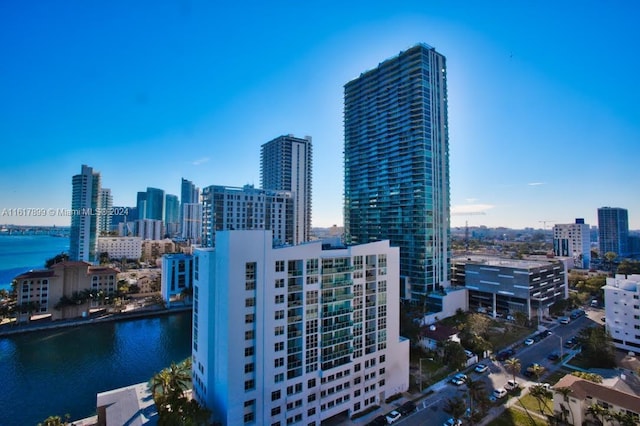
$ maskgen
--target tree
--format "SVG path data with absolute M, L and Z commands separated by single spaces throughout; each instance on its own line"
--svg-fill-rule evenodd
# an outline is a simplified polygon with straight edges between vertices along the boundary
M 506 360 L 504 366 L 505 364 L 505 369 L 510 373 L 512 374 L 514 383 L 516 380 L 516 374 L 520 371 L 521 367 L 520 359 L 514 358 L 513 357 Z
M 536 382 L 539 382 L 541 377 L 545 370 L 542 366 L 538 364 L 535 364 L 528 368 L 528 369 L 535 377 L 536 378 Z
M 99 255 L 99 261 L 101 265 L 103 265 L 108 264 L 110 260 L 109 253 L 107 252 L 100 252 Z
M 178 364 L 173 363 L 167 368 L 154 375 L 150 381 L 149 386 L 158 410 L 158 422 L 159 426 L 187 425 L 191 426 L 206 425 L 210 416 L 210 411 L 205 408 L 200 406 L 197 401 L 187 398 L 185 391 L 191 388 L 192 383 L 191 372 L 191 358 L 187 358 L 186 360 Z
M 609 271 L 613 271 L 613 267 L 614 261 L 618 256 L 615 252 L 605 252 L 604 257 L 605 261 L 608 266 Z
M 38 426 L 65 426 L 69 424 L 70 414 L 65 414 L 64 418 L 65 416 L 64 422 L 61 417 L 56 415 L 47 417 L 42 423 L 38 423 Z
M 582 348 L 582 355 L 593 367 L 606 368 L 611 368 L 615 367 L 615 356 L 614 347 L 611 338 L 605 329 L 601 327 L 589 327 L 580 331 L 577 340 Z
M 453 417 L 455 421 L 461 420 L 464 415 L 466 411 L 466 405 L 464 401 L 461 397 L 457 396 L 456 397 L 450 398 L 446 400 L 443 409 L 445 412 Z
M 463 368 L 467 360 L 467 357 L 465 353 L 463 348 L 460 343 L 452 341 L 447 341 L 442 344 L 443 358 L 444 363 L 453 369 L 458 369 Z
M 545 409 L 550 410 L 547 404 L 547 400 L 551 399 L 553 396 L 552 392 L 543 386 L 538 384 L 530 388 L 529 394 L 536 399 L 539 407 L 540 414 L 545 415 Z
M 568 387 L 561 387 L 554 390 L 563 396 L 563 400 L 567 405 L 565 408 L 564 404 L 560 404 L 561 412 L 562 417 L 563 415 L 563 419 L 566 423 L 570 423 L 569 422 L 567 414 L 571 415 L 571 424 L 573 424 L 573 419 L 574 417 L 571 408 L 569 397 L 572 391 L 572 389 Z
M 50 268 L 55 264 L 70 260 L 69 259 L 69 255 L 65 253 L 61 253 L 45 261 L 45 268 L 48 269 Z
M 473 418 L 474 407 L 474 403 L 481 403 L 484 397 L 486 396 L 485 389 L 486 386 L 484 381 L 478 380 L 473 380 L 469 376 L 466 381 L 466 386 L 468 391 L 469 397 L 469 408 Z
M 595 403 L 589 406 L 586 411 L 587 414 L 592 416 L 600 426 L 604 425 L 605 418 L 608 414 L 608 410 L 599 404 Z
M 629 275 L 632 274 L 640 274 L 640 261 L 633 260 L 629 260 L 625 259 L 619 265 L 616 272 L 619 274 Z

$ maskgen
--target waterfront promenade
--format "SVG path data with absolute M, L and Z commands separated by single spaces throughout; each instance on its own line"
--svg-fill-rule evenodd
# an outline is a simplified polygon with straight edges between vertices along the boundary
M 157 305 L 133 308 L 124 312 L 95 314 L 86 318 L 80 317 L 72 319 L 53 321 L 47 318 L 18 324 L 14 322 L 6 322 L 0 326 L 0 337 L 39 331 L 50 330 L 73 327 L 77 327 L 108 322 L 123 321 L 133 319 L 155 317 L 188 311 L 192 310 L 192 305 L 186 305 L 172 306 L 167 308 Z

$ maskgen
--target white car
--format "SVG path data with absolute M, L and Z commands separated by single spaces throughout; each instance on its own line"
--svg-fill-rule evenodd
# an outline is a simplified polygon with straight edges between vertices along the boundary
M 459 386 L 465 383 L 467 379 L 467 377 L 466 375 L 462 373 L 458 373 L 451 379 L 451 383 L 455 384 L 455 385 Z
M 530 338 L 528 338 L 524 341 L 524 345 L 528 346 L 533 344 L 535 342 L 534 339 Z
M 391 424 L 397 421 L 401 418 L 402 414 L 395 410 L 393 411 L 392 411 L 386 415 L 386 419 L 388 424 Z
M 516 381 L 512 380 L 508 380 L 504 387 L 505 390 L 510 391 L 517 389 L 519 386 L 519 385 Z
M 507 391 L 503 388 L 498 388 L 493 391 L 493 395 L 496 399 L 500 399 L 505 397 L 507 395 Z
M 475 372 L 479 373 L 483 373 L 488 370 L 488 366 L 485 364 L 477 364 L 474 370 Z
M 450 418 L 442 425 L 445 426 L 460 426 L 462 425 L 462 421 L 459 419 Z

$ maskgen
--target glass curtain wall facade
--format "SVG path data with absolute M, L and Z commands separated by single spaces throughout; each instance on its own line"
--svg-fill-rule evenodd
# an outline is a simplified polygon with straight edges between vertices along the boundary
M 400 247 L 400 274 L 411 294 L 404 295 L 416 301 L 447 283 L 450 276 L 450 214 L 446 66 L 445 57 L 426 44 L 419 44 L 382 63 L 346 84 L 344 116 L 345 140 L 344 163 L 345 168 L 344 213 L 346 243 L 361 244 L 389 238 L 391 245 Z

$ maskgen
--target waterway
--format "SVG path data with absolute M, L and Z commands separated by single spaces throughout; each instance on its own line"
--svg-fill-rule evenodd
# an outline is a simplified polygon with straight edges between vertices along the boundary
M 175 362 L 180 362 L 191 355 L 191 311 L 160 317 L 98 324 L 4 337 L 0 337 L 0 426 L 34 426 L 49 416 L 70 414 L 72 420 L 90 416 L 96 414 L 96 393 L 147 381 L 157 372 Z
M 10 284 L 15 276 L 32 269 L 43 269 L 47 259 L 51 258 L 63 252 L 68 252 L 69 248 L 69 238 L 44 235 L 0 235 L 0 289 L 10 289 Z

